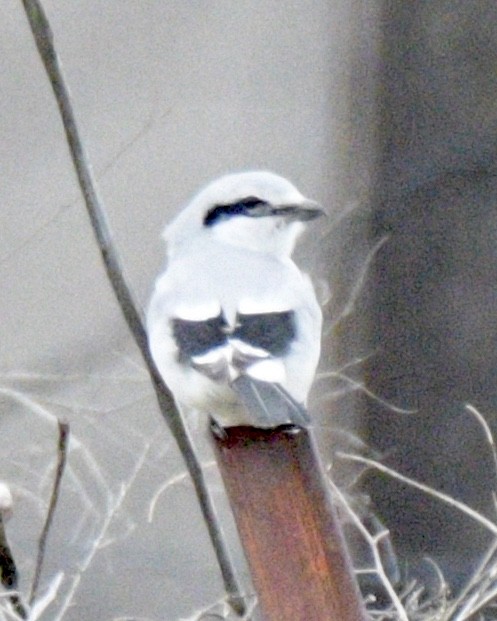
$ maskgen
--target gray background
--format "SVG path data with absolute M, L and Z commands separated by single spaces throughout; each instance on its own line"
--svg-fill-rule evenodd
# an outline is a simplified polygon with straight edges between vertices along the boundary
M 383 453 L 386 462 L 473 505 L 492 517 L 491 490 L 495 488 L 495 474 L 482 430 L 463 408 L 470 401 L 492 424 L 495 418 L 496 183 L 497 17 L 494 1 L 416 3 L 343 1 L 325 2 L 79 1 L 45 2 L 80 125 L 130 283 L 144 307 L 164 256 L 159 233 L 166 222 L 204 182 L 227 171 L 265 167 L 290 178 L 304 193 L 322 202 L 331 214 L 328 226 L 308 236 L 297 257 L 313 273 L 325 306 L 326 322 L 321 369 L 312 401 L 316 432 L 325 457 L 345 438 L 339 429 L 352 428 Z M 1 477 L 12 485 L 17 507 L 7 527 L 26 591 L 30 585 L 37 539 L 51 486 L 56 448 L 55 415 L 69 420 L 73 431 L 69 465 L 47 554 L 41 593 L 58 584 L 57 597 L 47 608 L 42 619 L 189 618 L 222 598 L 222 585 L 181 459 L 159 416 L 145 372 L 109 288 L 76 185 L 54 102 L 19 2 L 1 0 L 0 167 L 1 374 L 0 397 Z M 455 584 L 460 583 L 487 542 L 468 520 L 386 478 L 372 474 L 364 480 L 382 520 L 390 527 L 404 568 L 431 581 L 423 556 L 434 557 Z M 231 538 L 235 539 L 202 428 L 194 431 Z M 416 410 L 404 416 L 353 390 L 340 370 L 392 404 Z M 385 237 L 358 292 L 354 293 L 374 245 Z M 239 550 L 233 542 L 246 587 L 250 589 Z M 336 477 L 348 474 L 336 461 Z
M 495 508 L 491 496 L 496 484 L 495 470 L 482 426 L 465 409 L 466 402 L 477 408 L 494 430 L 497 419 L 496 369 L 497 233 L 497 130 L 497 4 L 487 0 L 471 2 L 383 3 L 382 75 L 378 82 L 378 140 L 372 208 L 374 212 L 371 234 L 390 237 L 373 268 L 370 304 L 364 309 L 370 320 L 370 349 L 378 353 L 369 359 L 366 371 L 369 386 L 384 398 L 417 410 L 413 416 L 396 417 L 372 403 L 367 404 L 367 437 L 386 454 L 388 463 L 469 504 L 495 521 Z M 432 574 L 422 555 L 433 555 L 453 584 L 461 584 L 490 539 L 467 518 L 421 494 L 377 476 L 372 487 L 379 510 L 414 571 Z
M 4 293 L 0 297 L 2 478 L 11 483 L 16 503 L 8 532 L 21 572 L 21 589 L 29 589 L 38 537 L 50 491 L 56 451 L 55 415 L 71 422 L 72 444 L 56 520 L 49 540 L 41 594 L 54 585 L 58 571 L 63 571 L 55 601 L 49 605 L 42 619 L 185 618 L 223 598 L 222 583 L 179 455 L 159 415 L 147 377 L 107 283 L 77 187 L 53 97 L 33 43 L 20 2 L 3 0 L 1 5 L 0 166 L 0 267 Z M 168 219 L 208 180 L 227 171 L 264 167 L 291 178 L 303 192 L 324 204 L 331 214 L 347 213 L 368 192 L 367 135 L 360 139 L 369 104 L 354 123 L 352 69 L 361 66 L 361 91 L 371 78 L 356 56 L 363 51 L 361 10 L 351 2 L 293 2 L 67 1 L 45 2 L 78 119 L 129 281 L 143 306 L 165 256 L 159 234 Z M 300 259 L 328 279 L 321 255 L 340 256 L 341 242 L 331 246 L 322 230 L 302 248 Z M 168 480 L 172 484 L 159 495 L 151 523 L 147 520 L 151 501 Z M 207 465 L 217 497 L 220 486 L 213 468 Z M 336 293 L 330 306 L 343 304 Z M 356 163 L 351 167 L 351 153 L 357 150 Z M 202 445 L 203 429 L 196 434 Z

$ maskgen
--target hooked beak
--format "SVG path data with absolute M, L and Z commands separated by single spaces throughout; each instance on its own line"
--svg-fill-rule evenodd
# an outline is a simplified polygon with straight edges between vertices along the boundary
M 274 213 L 285 217 L 290 221 L 297 221 L 306 222 L 317 218 L 326 215 L 326 213 L 318 203 L 309 199 L 305 199 L 305 200 L 295 205 L 285 205 L 275 208 Z

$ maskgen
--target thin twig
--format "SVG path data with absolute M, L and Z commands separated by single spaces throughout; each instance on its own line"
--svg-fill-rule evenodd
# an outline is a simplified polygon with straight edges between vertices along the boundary
M 472 405 L 469 403 L 465 403 L 465 408 L 468 412 L 474 416 L 482 428 L 485 434 L 486 439 L 490 447 L 491 452 L 493 460 L 494 470 L 494 475 L 497 481 L 497 452 L 495 443 L 493 435 L 491 429 L 489 425 L 482 414 Z
M 383 246 L 388 240 L 388 236 L 384 236 L 377 242 L 369 252 L 366 258 L 352 289 L 345 307 L 341 310 L 339 316 L 334 320 L 330 329 L 334 328 L 353 313 L 356 307 L 356 303 L 359 297 L 362 292 L 372 264 L 377 255 Z
M 489 575 L 496 564 L 497 540 L 495 540 L 486 552 L 468 581 L 448 608 L 448 616 L 455 621 L 461 621 L 468 618 L 464 616 L 467 610 L 471 608 L 473 604 L 480 607 L 482 601 L 487 601 L 488 583 L 495 589 L 494 582 L 496 581 Z
M 415 414 L 417 410 L 402 408 L 391 403 L 379 397 L 369 389 L 367 388 L 365 384 L 350 377 L 345 374 L 338 371 L 330 371 L 328 372 L 323 372 L 319 373 L 318 378 L 320 380 L 333 378 L 342 381 L 347 384 L 352 388 L 352 391 L 357 391 L 365 395 L 377 403 L 384 406 L 395 413 L 404 414 Z
M 69 427 L 68 423 L 58 421 L 58 430 L 59 434 L 57 456 L 57 462 L 53 486 L 45 521 L 38 544 L 38 552 L 35 566 L 35 570 L 29 598 L 29 604 L 32 605 L 36 597 L 44 561 L 47 540 L 53 520 L 54 513 L 57 506 L 62 479 L 64 472 L 67 459 L 69 436 Z
M 409 621 L 407 614 L 403 605 L 388 577 L 384 566 L 380 551 L 381 540 L 389 536 L 389 531 L 385 529 L 373 536 L 347 501 L 345 497 L 329 477 L 328 482 L 333 494 L 338 500 L 351 519 L 353 523 L 370 546 L 373 556 L 375 566 L 373 571 L 377 574 L 386 590 L 398 616 L 399 621 Z
M 409 477 L 405 476 L 375 460 L 360 456 L 341 452 L 336 452 L 337 457 L 367 465 L 394 478 L 439 500 L 457 509 L 461 512 L 470 517 L 495 536 L 497 536 L 497 524 L 493 522 L 480 513 L 463 503 L 444 493 L 438 491 Z
M 172 395 L 163 381 L 152 359 L 148 346 L 147 335 L 139 308 L 125 279 L 120 259 L 112 241 L 112 237 L 93 176 L 92 170 L 81 139 L 68 92 L 53 41 L 53 35 L 42 4 L 37 0 L 22 0 L 37 47 L 52 86 L 62 120 L 71 156 L 85 203 L 110 282 L 129 328 L 139 348 L 150 374 L 159 404 L 160 411 L 176 441 L 188 468 L 220 567 L 226 589 L 234 610 L 242 616 L 245 607 L 228 549 L 208 491 L 200 463 L 197 457 L 187 430 L 175 405 Z

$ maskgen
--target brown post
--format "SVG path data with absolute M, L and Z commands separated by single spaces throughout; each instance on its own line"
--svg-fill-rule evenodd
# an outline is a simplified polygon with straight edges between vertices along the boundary
M 264 430 L 248 427 L 226 428 L 226 437 L 214 437 L 219 464 L 237 524 L 265 621 L 365 621 L 367 617 L 352 569 L 341 530 L 324 477 L 323 471 L 308 431 L 298 427 L 281 427 L 276 429 Z

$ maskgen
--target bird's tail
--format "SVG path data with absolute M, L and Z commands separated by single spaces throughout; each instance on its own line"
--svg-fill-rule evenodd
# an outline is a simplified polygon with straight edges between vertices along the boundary
M 307 427 L 311 421 L 304 406 L 296 402 L 280 384 L 266 382 L 252 378 L 246 375 L 240 375 L 231 385 L 247 412 L 255 427 L 268 428 L 276 427 L 281 425 L 290 424 Z

